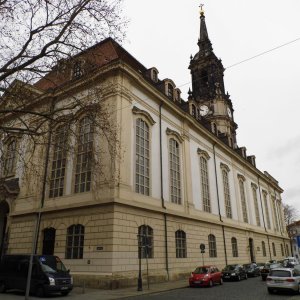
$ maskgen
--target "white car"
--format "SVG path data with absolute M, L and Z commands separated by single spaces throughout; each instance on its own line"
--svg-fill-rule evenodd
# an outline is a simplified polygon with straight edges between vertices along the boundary
M 276 269 L 271 269 L 269 274 L 266 280 L 268 292 L 272 294 L 273 293 L 278 291 L 289 290 L 295 292 L 300 293 L 300 272 L 298 269 L 286 268 L 274 268 Z

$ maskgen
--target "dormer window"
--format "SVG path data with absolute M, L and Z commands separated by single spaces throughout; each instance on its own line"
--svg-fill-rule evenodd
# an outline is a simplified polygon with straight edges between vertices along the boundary
M 174 95 L 174 89 L 172 85 L 173 84 L 168 83 L 167 90 L 167 96 L 172 99 L 173 99 Z
M 153 69 L 152 72 L 152 80 L 155 82 L 159 81 L 158 80 L 158 74 L 157 70 Z
M 80 61 L 76 61 L 78 62 L 75 62 L 73 69 L 73 78 L 80 78 L 83 74 L 82 69 L 82 65 Z
M 196 117 L 196 109 L 195 105 L 192 104 L 192 112 L 191 112 L 193 117 Z

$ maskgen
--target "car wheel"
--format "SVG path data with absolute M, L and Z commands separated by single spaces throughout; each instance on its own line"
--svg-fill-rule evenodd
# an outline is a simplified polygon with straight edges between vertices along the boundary
M 274 294 L 274 290 L 270 288 L 268 288 L 268 292 L 271 294 Z
M 223 283 L 223 278 L 221 276 L 219 284 L 222 285 Z
M 209 282 L 209 287 L 213 287 L 213 281 L 211 279 Z
M 44 297 L 45 295 L 44 288 L 41 286 L 37 286 L 37 287 L 35 291 L 35 295 L 40 298 Z
M 5 293 L 6 289 L 6 286 L 4 281 L 3 281 L 1 282 L 0 283 L 0 293 Z
M 263 279 L 261 280 L 266 281 L 266 278 L 264 277 L 261 278 Z

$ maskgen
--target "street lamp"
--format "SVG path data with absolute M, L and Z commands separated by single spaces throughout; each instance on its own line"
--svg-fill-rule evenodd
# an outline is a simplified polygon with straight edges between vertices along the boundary
M 139 265 L 138 282 L 138 284 L 137 291 L 141 291 L 143 290 L 142 285 L 142 281 L 141 264 L 141 260 L 142 250 L 141 252 L 142 246 L 142 241 L 143 235 L 139 234 L 137 235 L 138 243 L 138 249 Z

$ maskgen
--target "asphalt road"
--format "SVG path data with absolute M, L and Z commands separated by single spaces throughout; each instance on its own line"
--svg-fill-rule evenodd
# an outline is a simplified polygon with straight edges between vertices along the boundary
M 147 300 L 188 300 L 192 299 L 219 300 L 263 300 L 270 299 L 274 300 L 295 299 L 300 299 L 300 296 L 292 297 L 295 295 L 291 293 L 284 293 L 269 295 L 266 287 L 266 283 L 262 281 L 260 277 L 250 278 L 247 280 L 243 280 L 239 282 L 224 282 L 223 286 L 217 285 L 211 288 L 188 288 L 190 287 L 160 293 L 126 298 L 128 300 L 136 300 L 140 299 Z

